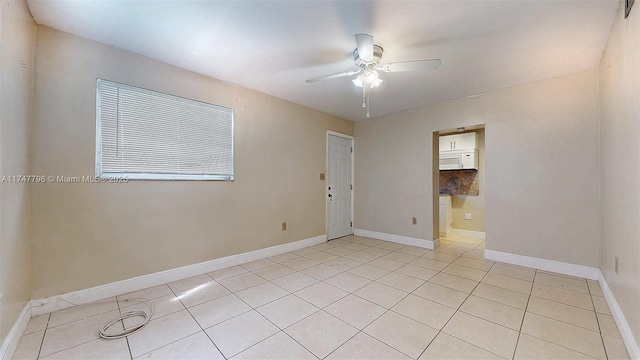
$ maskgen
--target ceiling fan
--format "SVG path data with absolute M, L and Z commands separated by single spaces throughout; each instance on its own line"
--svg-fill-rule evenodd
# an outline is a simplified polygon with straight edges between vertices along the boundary
M 383 52 L 383 48 L 373 43 L 373 36 L 366 34 L 356 34 L 355 37 L 357 47 L 353 52 L 354 64 L 360 69 L 325 75 L 306 80 L 307 83 L 314 83 L 319 81 L 349 76 L 358 75 L 351 81 L 357 86 L 363 88 L 363 98 L 362 107 L 367 109 L 366 117 L 370 117 L 369 108 L 369 93 L 368 89 L 378 86 L 383 80 L 379 78 L 379 70 L 387 73 L 394 72 L 437 70 L 443 62 L 439 59 L 431 59 L 389 63 L 380 65 Z

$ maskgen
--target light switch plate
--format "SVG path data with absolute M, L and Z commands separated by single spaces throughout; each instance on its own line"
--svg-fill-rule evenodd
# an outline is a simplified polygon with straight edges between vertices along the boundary
M 465 213 L 465 219 L 467 220 L 471 220 L 472 218 L 472 214 L 470 213 Z

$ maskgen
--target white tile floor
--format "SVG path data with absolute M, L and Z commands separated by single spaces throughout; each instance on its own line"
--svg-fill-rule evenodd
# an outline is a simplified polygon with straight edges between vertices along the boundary
M 76 307 L 32 318 L 13 359 L 306 359 L 535 359 L 629 359 L 624 346 L 597 282 L 483 260 L 484 241 L 459 237 L 442 240 L 442 246 L 434 251 L 361 237 L 350 236 L 304 249 L 128 294 L 94 304 Z M 123 300 L 135 297 L 152 297 L 156 308 L 153 319 L 142 331 L 120 340 L 99 340 L 98 327 L 118 312 L 144 307 Z

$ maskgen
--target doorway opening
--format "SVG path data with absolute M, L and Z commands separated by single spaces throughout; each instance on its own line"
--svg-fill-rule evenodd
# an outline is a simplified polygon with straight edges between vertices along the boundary
M 485 215 L 486 211 L 485 194 L 485 124 L 451 129 L 445 129 L 434 132 L 434 152 L 438 151 L 437 162 L 434 154 L 434 169 L 433 173 L 434 195 L 434 212 L 437 208 L 438 222 L 434 221 L 434 231 L 438 237 L 440 246 L 454 245 L 469 250 L 481 247 L 483 251 L 486 238 Z

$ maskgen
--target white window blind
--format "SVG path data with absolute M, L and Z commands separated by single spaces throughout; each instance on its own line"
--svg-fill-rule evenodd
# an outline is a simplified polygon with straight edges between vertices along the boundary
M 96 176 L 101 177 L 127 177 L 131 179 L 221 180 L 233 180 L 233 110 L 222 107 L 99 79 L 97 83 L 97 107 Z

